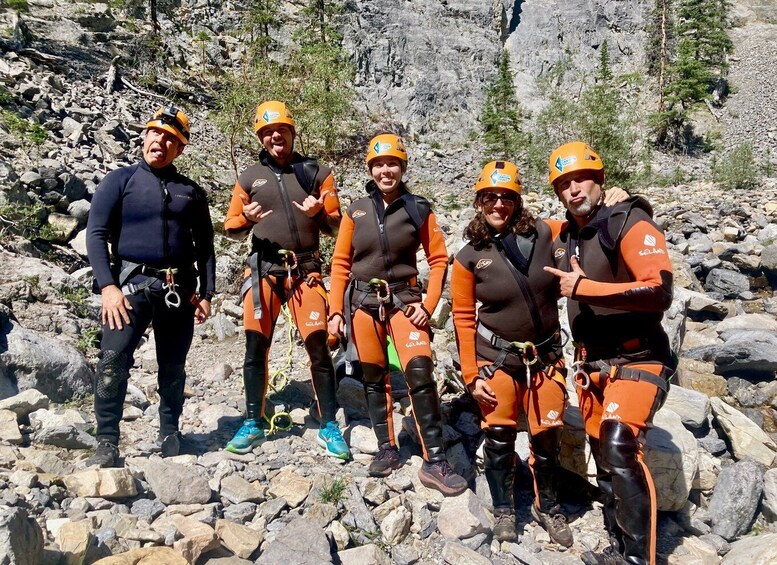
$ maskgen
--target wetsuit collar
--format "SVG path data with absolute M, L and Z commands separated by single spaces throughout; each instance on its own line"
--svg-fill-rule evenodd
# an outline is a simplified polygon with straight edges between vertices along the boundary
M 152 168 L 142 157 L 140 160 L 140 167 L 148 171 L 161 178 L 169 178 L 177 174 L 177 170 L 175 166 L 171 164 L 161 168 Z
M 295 162 L 299 161 L 302 157 L 295 150 L 292 154 L 292 157 L 288 164 L 284 167 L 283 167 L 275 161 L 265 149 L 261 149 L 259 156 L 259 160 L 261 164 L 270 167 L 273 171 L 282 172 L 288 172 L 292 167 Z

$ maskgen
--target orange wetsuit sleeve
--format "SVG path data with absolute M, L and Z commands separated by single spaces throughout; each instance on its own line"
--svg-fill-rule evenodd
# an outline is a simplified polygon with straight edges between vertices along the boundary
M 662 231 L 648 221 L 641 220 L 635 223 L 622 238 L 620 242 L 620 254 L 634 281 L 626 282 L 604 283 L 584 278 L 580 278 L 572 294 L 573 299 L 593 305 L 629 311 L 650 312 L 660 312 L 670 308 L 672 297 L 672 267 L 667 253 L 665 236 Z
M 430 212 L 419 232 L 420 237 L 430 269 L 429 281 L 425 299 L 422 307 L 431 315 L 436 307 L 442 294 L 447 271 L 448 255 L 442 231 L 437 222 L 434 212 Z
M 316 220 L 322 232 L 328 235 L 336 236 L 342 216 L 340 208 L 340 204 L 334 177 L 330 172 L 321 184 L 319 188 L 320 197 L 322 197 L 324 206 L 321 212 L 316 216 Z
M 346 212 L 342 219 L 333 254 L 331 269 L 330 294 L 329 299 L 330 317 L 334 314 L 338 313 L 343 315 L 344 301 L 345 292 L 348 284 L 351 270 L 353 249 L 352 248 L 352 240 L 354 229 L 354 225 L 353 221 Z
M 465 382 L 468 385 L 473 382 L 478 373 L 476 354 L 476 315 L 475 278 L 473 273 L 465 268 L 458 260 L 454 260 L 451 277 L 451 290 L 453 319 L 460 360 L 462 374 Z
M 543 222 L 550 228 L 551 232 L 551 239 L 553 240 L 557 239 L 563 227 L 566 222 L 562 220 L 550 219 L 544 219 Z
M 250 195 L 246 192 L 238 182 L 236 182 L 233 191 L 230 203 L 224 225 L 225 232 L 230 236 L 239 237 L 244 235 L 253 227 L 253 223 L 248 220 L 243 214 L 243 201 L 240 197 L 250 199 Z

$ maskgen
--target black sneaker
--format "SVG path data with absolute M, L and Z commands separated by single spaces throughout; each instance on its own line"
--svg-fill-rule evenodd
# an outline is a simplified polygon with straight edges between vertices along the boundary
M 180 432 L 176 432 L 168 435 L 161 439 L 160 443 L 161 451 L 161 455 L 163 458 L 172 457 L 179 455 L 181 446 L 181 439 Z
M 422 467 L 418 472 L 418 476 L 422 483 L 429 488 L 435 489 L 447 496 L 454 496 L 462 493 L 468 488 L 468 484 L 466 480 L 452 469 L 447 460 L 431 463 L 424 461 Z
M 534 518 L 546 531 L 553 542 L 564 547 L 571 547 L 573 543 L 573 535 L 567 523 L 566 518 L 561 512 L 559 508 L 555 507 L 547 513 L 541 511 L 533 504 L 531 508 L 531 513 Z
M 369 466 L 369 475 L 375 477 L 385 477 L 390 475 L 393 470 L 398 469 L 403 465 L 397 448 L 388 443 L 385 443 L 380 446 L 379 451 Z
M 119 454 L 118 447 L 105 440 L 100 440 L 94 454 L 84 461 L 86 467 L 91 467 L 95 466 L 99 468 L 115 467 Z

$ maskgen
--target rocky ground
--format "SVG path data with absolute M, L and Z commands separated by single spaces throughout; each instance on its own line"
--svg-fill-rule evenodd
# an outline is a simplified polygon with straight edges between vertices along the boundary
M 471 490 L 448 500 L 422 486 L 416 476 L 420 452 L 401 375 L 394 375 L 395 423 L 406 465 L 387 479 L 368 478 L 366 468 L 376 450 L 359 382 L 346 377 L 339 382 L 340 419 L 355 455 L 348 464 L 323 457 L 315 441 L 317 424 L 311 416 L 312 391 L 302 346 L 283 318 L 277 329 L 270 367 L 288 377 L 288 385 L 270 395 L 270 411 L 289 411 L 293 424 L 248 455 L 237 456 L 221 450 L 241 422 L 242 309 L 234 300 L 246 249 L 217 235 L 217 291 L 213 318 L 198 329 L 188 361 L 187 401 L 182 421 L 186 453 L 170 460 L 158 457 L 154 336 L 150 333 L 137 352 L 122 423 L 122 469 L 91 471 L 82 465 L 95 446 L 90 394 L 97 349 L 99 300 L 90 294 L 91 275 L 84 257 L 84 229 L 92 195 L 105 172 L 136 160 L 142 121 L 160 102 L 128 88 L 107 92 L 105 76 L 113 55 L 132 46 L 132 35 L 114 21 L 106 5 L 29 0 L 35 11 L 24 18 L 30 36 L 0 37 L 0 106 L 39 124 L 39 130 L 0 125 L 0 543 L 0 561 L 20 564 L 99 563 L 473 563 L 578 564 L 583 551 L 606 544 L 592 468 L 572 390 L 562 451 L 566 474 L 562 496 L 576 541 L 568 551 L 554 545 L 531 518 L 527 436 L 522 433 L 516 449 L 523 463 L 517 487 L 519 542 L 499 545 L 490 538 L 490 499 L 482 474 L 482 442 L 476 406 L 462 391 L 447 294 L 434 314 L 436 375 L 444 402 L 446 450 L 455 468 L 470 480 Z M 663 563 L 736 564 L 771 563 L 777 560 L 777 182 L 768 178 L 757 191 L 726 192 L 708 182 L 644 190 L 666 232 L 675 272 L 675 298 L 664 324 L 680 354 L 680 372 L 648 438 L 644 454 L 656 480 L 659 508 L 659 560 Z M 360 88 L 366 100 L 385 99 L 388 108 L 408 118 L 408 130 L 429 131 L 449 101 L 428 96 L 428 84 L 414 79 L 440 37 L 416 30 L 398 53 L 386 42 L 371 50 L 369 29 L 382 19 L 381 9 L 363 5 L 345 23 L 361 30 L 350 45 L 360 65 Z M 433 200 L 452 255 L 462 246 L 461 233 L 471 215 L 471 185 L 479 169 L 478 144 L 443 145 L 433 136 L 412 139 L 409 177 L 413 190 Z M 760 117 L 773 101 L 762 97 L 773 32 L 761 3 L 738 2 L 743 21 L 752 23 L 732 32 L 737 49 L 731 74 L 742 87 L 720 118 L 731 145 L 753 136 L 759 142 L 773 138 L 773 123 Z M 196 127 L 195 141 L 179 163 L 208 190 L 214 224 L 220 226 L 233 179 L 223 137 L 207 119 L 207 110 L 190 82 L 176 82 L 174 88 L 193 92 L 186 105 Z M 460 99 L 459 110 L 441 130 L 461 128 L 479 96 L 460 93 L 461 81 L 483 82 L 482 69 L 463 69 L 464 76 L 444 72 L 463 54 L 479 64 L 497 52 L 495 39 L 473 53 L 454 42 L 435 71 L 446 97 Z M 465 43 L 474 26 L 491 25 L 488 10 L 462 2 L 418 2 L 413 10 L 440 18 L 441 29 Z M 355 158 L 336 169 L 344 202 L 360 194 L 364 179 L 361 161 Z M 529 187 L 524 199 L 540 217 L 560 216 L 561 208 L 554 198 Z M 540 16 L 539 2 L 526 2 L 525 27 Z M 231 14 L 210 15 L 214 28 L 229 27 Z M 183 38 L 173 48 L 200 64 Z M 0 11 L 3 28 L 14 30 L 14 14 Z M 195 15 L 206 14 L 209 2 L 187 3 Z M 212 59 L 227 64 L 229 50 L 213 48 Z M 604 11 L 616 20 L 621 7 L 604 1 Z M 416 85 L 412 95 L 399 95 L 408 76 Z M 699 161 L 688 166 L 704 179 L 705 164 Z M 407 28 L 415 19 L 404 13 L 395 17 Z M 432 45 L 412 59 L 416 42 Z M 502 17 L 515 21 L 512 6 Z

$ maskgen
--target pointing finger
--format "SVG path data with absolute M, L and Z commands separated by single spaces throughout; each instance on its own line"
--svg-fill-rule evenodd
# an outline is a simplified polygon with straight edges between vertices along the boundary
M 545 266 L 544 269 L 545 271 L 550 273 L 557 277 L 561 277 L 565 274 L 567 274 L 565 272 L 555 268 L 547 266 Z

